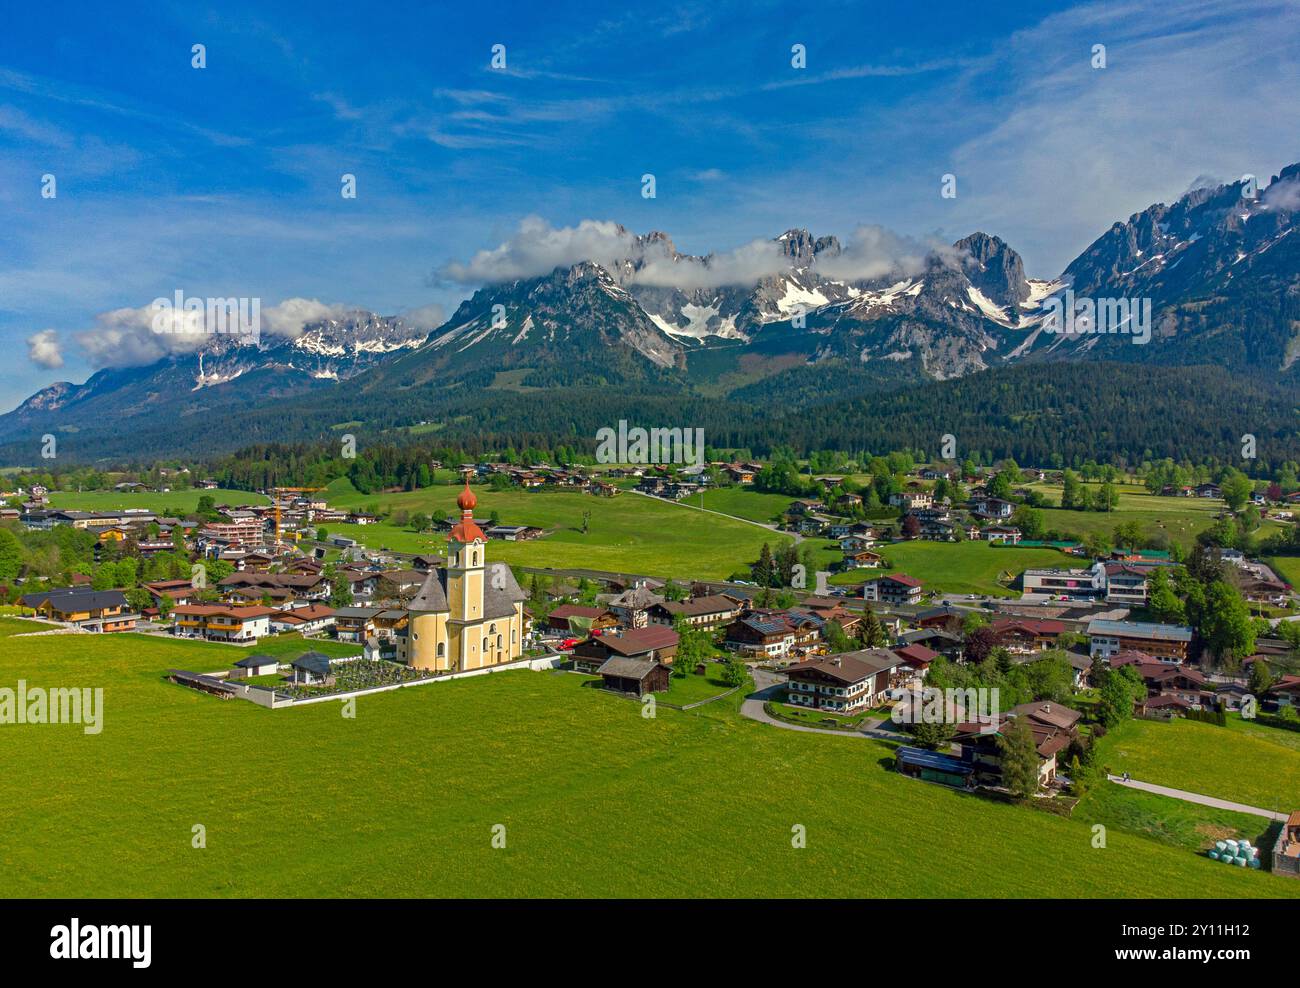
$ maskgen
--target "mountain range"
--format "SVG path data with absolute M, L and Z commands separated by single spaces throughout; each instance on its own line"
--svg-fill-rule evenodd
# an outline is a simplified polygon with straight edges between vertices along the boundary
M 393 439 L 436 429 L 450 438 L 483 432 L 586 435 L 592 414 L 679 409 L 709 420 L 771 424 L 772 443 L 803 434 L 790 419 L 888 413 L 890 400 L 941 404 L 957 381 L 979 373 L 992 397 L 999 381 L 1051 380 L 1062 402 L 1097 379 L 1100 362 L 1138 369 L 1205 367 L 1207 386 L 1271 404 L 1269 426 L 1294 446 L 1296 360 L 1300 353 L 1300 240 L 1293 233 L 1300 204 L 1300 165 L 1290 165 L 1256 194 L 1243 182 L 1198 189 L 1114 223 L 1051 281 L 1027 279 L 1020 255 L 999 237 L 982 232 L 893 261 L 886 270 L 864 270 L 835 238 L 791 229 L 773 240 L 778 270 L 722 287 L 708 286 L 719 260 L 681 254 L 663 232 L 633 238 L 628 258 L 601 263 L 587 259 L 540 276 L 483 286 L 431 333 L 402 320 L 361 311 L 307 324 L 297 336 L 265 336 L 256 344 L 215 336 L 146 366 L 103 368 L 81 385 L 61 382 L 41 390 L 0 419 L 0 463 L 31 464 L 46 432 L 60 437 L 60 454 L 82 461 L 216 455 L 254 442 L 319 440 L 345 430 Z M 1066 298 L 1150 299 L 1152 319 L 1149 343 L 1128 332 L 1061 332 L 1048 315 Z M 1136 457 L 1157 448 L 1138 431 L 1119 452 Z M 1143 416 L 1139 388 L 1119 414 Z M 1206 419 L 1188 435 L 1238 426 Z M 1052 367 L 1008 376 L 1015 367 Z

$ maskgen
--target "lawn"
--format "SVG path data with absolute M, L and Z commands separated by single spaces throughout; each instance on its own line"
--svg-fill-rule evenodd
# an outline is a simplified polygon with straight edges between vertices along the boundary
M 1293 587 L 1300 587 L 1300 557 L 1288 556 L 1274 556 L 1265 558 L 1264 562 L 1274 570 L 1278 577 L 1285 581 Z
M 682 502 L 694 507 L 699 507 L 763 523 L 771 523 L 776 516 L 783 515 L 794 499 L 787 495 L 759 492 L 740 487 L 723 487 L 698 495 L 694 495 Z
M 1266 818 L 1207 807 L 1172 798 L 1128 788 L 1099 779 L 1087 792 L 1074 811 L 1072 819 L 1146 835 L 1155 840 L 1194 851 L 1208 851 L 1216 840 L 1245 838 L 1261 847 L 1271 824 Z
M 63 626 L 46 622 L 5 616 L 0 616 L 0 637 L 9 637 L 14 635 L 29 634 L 56 629 Z
M 569 491 L 494 491 L 482 485 L 475 490 L 479 502 L 474 514 L 483 524 L 495 510 L 503 524 L 523 524 L 545 529 L 547 534 L 537 540 L 518 542 L 493 541 L 488 550 L 489 560 L 542 568 L 582 568 L 662 577 L 725 579 L 757 559 L 763 543 L 778 544 L 790 541 L 790 537 L 665 501 L 628 493 L 609 498 Z M 336 483 L 328 495 L 331 505 L 349 507 L 375 503 L 383 510 L 431 513 L 439 509 L 454 517 L 459 488 L 449 485 L 391 494 L 363 495 Z M 403 552 L 441 552 L 445 546 L 444 538 L 383 523 L 371 525 L 326 524 L 327 533 L 352 538 L 367 546 Z M 590 512 L 588 533 L 582 534 L 584 512 Z
M 1146 493 L 1144 488 L 1132 485 L 1118 485 L 1119 505 L 1114 512 L 1102 512 L 1067 510 L 1057 508 L 1043 509 L 1044 522 L 1047 529 L 1069 532 L 1082 538 L 1095 531 L 1110 536 L 1117 525 L 1135 520 L 1142 524 L 1148 536 L 1163 530 L 1171 540 L 1190 548 L 1198 533 L 1210 527 L 1215 521 L 1214 515 L 1226 508 L 1222 501 L 1214 499 L 1154 496 Z M 1054 503 L 1060 504 L 1062 486 L 1054 484 L 1034 484 L 1028 486 L 1043 493 Z M 1098 485 L 1083 484 L 1090 495 Z
M 565 674 L 511 672 L 361 697 L 351 719 L 334 702 L 273 711 L 240 700 L 223 701 L 162 681 L 169 666 L 223 666 L 235 649 L 139 637 L 66 636 L 0 644 L 0 684 L 104 687 L 103 731 L 89 736 L 76 726 L 9 725 L 0 729 L 0 896 L 24 896 L 544 896 L 1027 896 L 1300 896 L 1300 882 L 1221 866 L 1180 849 L 1112 828 L 1106 850 L 1093 849 L 1087 823 L 979 799 L 904 778 L 887 768 L 890 748 L 870 741 L 785 731 L 738 717 L 739 694 L 687 713 L 660 707 L 652 720 L 637 705 L 573 686 Z M 795 826 L 806 827 L 806 848 L 790 844 Z M 619 834 L 617 853 L 601 851 L 610 833 Z M 505 827 L 506 847 L 491 845 L 496 826 Z M 195 647 L 213 651 L 212 661 L 194 662 Z M 204 828 L 205 848 L 193 847 L 196 825 Z
M 845 571 L 830 578 L 834 585 L 856 585 L 887 572 L 901 572 L 921 580 L 927 589 L 948 593 L 973 593 L 1010 596 L 1016 593 L 998 580 L 1009 573 L 1017 578 L 1027 568 L 1068 566 L 1071 559 L 1055 549 L 1010 547 L 997 549 L 987 543 L 970 541 L 950 543 L 916 540 L 877 547 L 889 566 L 874 570 Z
M 722 667 L 715 663 L 708 663 L 705 675 L 698 675 L 693 672 L 683 678 L 675 674 L 670 677 L 670 687 L 667 693 L 656 694 L 656 699 L 679 706 L 695 703 L 719 696 L 731 689 L 722 679 Z
M 1109 768 L 1112 774 L 1130 773 L 1134 779 L 1217 797 L 1273 811 L 1289 812 L 1300 807 L 1300 751 L 1245 731 L 1182 719 L 1167 722 L 1135 720 L 1121 725 L 1101 739 L 1097 763 Z
M 61 509 L 92 511 L 112 511 L 134 508 L 155 512 L 179 511 L 188 514 L 196 510 L 200 496 L 211 496 L 216 504 L 244 505 L 269 503 L 267 498 L 254 492 L 220 489 L 204 490 L 192 488 L 164 493 L 151 492 L 131 493 L 112 491 L 52 491 L 49 496 L 51 506 Z
M 333 658 L 361 655 L 363 651 L 362 645 L 329 639 L 305 638 L 297 631 L 262 638 L 253 646 L 222 645 L 197 639 L 173 638 L 154 635 L 130 634 L 126 636 L 129 640 L 156 642 L 161 641 L 182 649 L 190 649 L 190 665 L 181 667 L 195 671 L 216 671 L 250 655 L 261 654 L 288 661 L 308 651 L 316 651 Z M 193 664 L 202 660 L 217 661 L 217 665 L 198 669 Z M 116 634 L 114 638 L 124 637 Z

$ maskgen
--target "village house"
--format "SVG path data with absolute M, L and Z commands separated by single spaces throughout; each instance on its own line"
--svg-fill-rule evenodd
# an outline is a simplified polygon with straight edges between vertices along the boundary
M 1288 675 L 1282 677 L 1270 686 L 1265 695 L 1270 700 L 1280 708 L 1300 709 L 1300 675 Z
M 649 624 L 649 608 L 664 602 L 666 598 L 652 591 L 646 583 L 638 582 L 607 602 L 606 606 L 617 619 L 620 624 L 628 628 L 642 628 Z
M 139 616 L 131 612 L 127 599 L 121 590 L 94 590 L 89 587 L 66 587 L 22 596 L 20 600 L 23 606 L 33 608 L 39 617 L 77 627 L 90 632 L 107 632 L 132 631 Z
M 603 688 L 616 692 L 626 693 L 641 697 L 647 694 L 667 692 L 670 688 L 671 667 L 654 659 L 629 658 L 614 654 L 595 670 L 601 676 Z
M 1125 651 L 1142 652 L 1157 658 L 1165 658 L 1180 662 L 1186 659 L 1188 646 L 1192 636 L 1192 628 L 1185 626 L 1094 619 L 1089 623 L 1087 631 L 1090 641 L 1090 655 L 1109 658 Z
M 1021 539 L 1021 532 L 1016 526 L 1002 525 L 990 525 L 982 529 L 973 525 L 967 529 L 967 536 L 973 541 L 1000 542 L 1012 544 L 1018 544 Z
M 179 579 L 175 580 L 160 581 L 144 584 L 144 589 L 148 591 L 153 599 L 155 606 L 160 606 L 164 597 L 170 597 L 173 604 L 184 604 L 198 601 L 198 592 L 193 588 L 191 579 Z
M 890 506 L 899 507 L 907 511 L 931 507 L 933 503 L 933 496 L 931 492 L 926 490 L 908 490 L 891 494 L 888 501 Z
M 1012 653 L 1038 652 L 1056 648 L 1060 637 L 1066 630 L 1066 626 L 1060 621 L 1047 619 L 997 618 L 991 622 L 990 627 L 997 636 L 998 643 Z
M 270 618 L 280 613 L 275 608 L 260 606 L 234 606 L 207 604 L 189 604 L 176 606 L 172 612 L 172 634 L 180 637 L 201 638 L 218 641 L 254 641 L 271 633 Z
M 880 553 L 865 548 L 852 551 L 846 551 L 843 556 L 841 565 L 843 569 L 878 568 L 883 564 L 884 558 Z
M 967 508 L 974 515 L 978 517 L 996 520 L 1003 520 L 1011 518 L 1015 511 L 1016 505 L 1012 502 L 1002 499 L 986 495 L 973 497 L 968 501 Z
M 868 649 L 834 655 L 788 667 L 785 671 L 788 678 L 786 702 L 797 706 L 839 713 L 854 713 L 874 706 L 891 686 L 904 660 L 888 649 Z
M 667 665 L 671 663 L 679 645 L 679 636 L 673 629 L 660 626 L 652 626 L 644 628 L 631 629 L 620 634 L 607 633 L 589 637 L 573 647 L 573 663 L 575 670 L 594 673 L 608 660 L 615 657 L 636 660 L 649 660 Z
M 882 576 L 866 582 L 863 586 L 863 600 L 873 601 L 896 605 L 917 603 L 922 595 L 922 582 L 914 578 L 901 573 Z
M 318 603 L 301 607 L 279 611 L 270 618 L 271 630 L 276 633 L 295 632 L 306 635 L 327 631 L 334 626 L 334 609 Z
M 1078 723 L 1082 716 L 1079 712 L 1057 703 L 1037 701 L 1016 706 L 990 723 L 974 720 L 958 725 L 955 738 L 962 751 L 962 760 L 974 768 L 973 780 L 977 783 L 994 786 L 1002 785 L 1002 753 L 996 737 L 1006 732 L 1017 719 L 1028 721 L 1039 760 L 1039 785 L 1048 786 L 1055 780 L 1058 767 L 1058 757 L 1078 739 Z
M 902 633 L 898 638 L 899 645 L 917 644 L 939 653 L 952 660 L 957 660 L 963 652 L 964 640 L 960 634 L 956 634 L 937 628 L 922 628 Z
M 573 630 L 599 630 L 616 627 L 618 623 L 617 616 L 604 608 L 565 603 L 555 607 L 547 617 L 546 626 L 554 632 L 569 632 Z
M 797 639 L 796 629 L 784 618 L 776 615 L 746 614 L 727 626 L 724 635 L 724 648 L 746 657 L 774 659 L 783 658 L 789 654 Z
M 1163 661 L 1149 654 L 1133 651 L 1126 651 L 1109 658 L 1108 663 L 1113 669 L 1129 665 L 1135 666 L 1147 688 L 1148 701 L 1138 707 L 1160 707 L 1161 703 L 1152 704 L 1150 700 L 1161 697 L 1174 697 L 1188 708 L 1197 709 L 1210 706 L 1215 695 L 1213 687 L 1199 671 L 1179 662 Z M 1173 702 L 1167 699 L 1161 702 L 1166 705 Z
M 744 608 L 742 602 L 733 597 L 721 593 L 695 597 L 682 601 L 667 600 L 650 606 L 646 611 L 650 624 L 674 625 L 679 618 L 691 627 L 711 631 L 721 627 L 739 616 Z
M 939 657 L 940 653 L 918 643 L 913 643 L 894 648 L 893 651 L 903 662 L 901 669 L 906 672 L 913 672 L 917 677 L 924 678 L 934 660 Z

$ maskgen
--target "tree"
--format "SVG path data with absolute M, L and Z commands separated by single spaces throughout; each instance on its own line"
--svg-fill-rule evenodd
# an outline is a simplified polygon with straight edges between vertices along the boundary
M 1118 669 L 1106 669 L 1102 678 L 1097 713 L 1099 720 L 1108 730 L 1132 717 L 1134 701 L 1136 697 L 1132 681 Z M 1121 669 L 1134 669 L 1131 665 Z
M 976 628 L 967 635 L 964 650 L 966 662 L 970 664 L 979 665 L 987 659 L 998 644 L 998 635 L 989 625 Z
M 754 582 L 761 587 L 773 587 L 774 562 L 770 546 L 765 542 L 762 547 L 758 561 L 751 565 L 751 572 Z
M 679 640 L 672 667 L 675 675 L 682 677 L 692 674 L 698 665 L 708 657 L 709 649 L 707 633 L 690 625 L 683 617 L 677 617 L 674 622 L 674 629 L 678 632 Z
M 1169 579 L 1168 568 L 1162 566 L 1155 568 L 1152 574 L 1148 605 L 1150 609 L 1162 623 L 1181 623 L 1185 618 L 1183 603 L 1174 591 Z
M 920 535 L 921 527 L 919 519 L 914 514 L 908 514 L 903 517 L 901 526 L 904 537 L 911 539 L 915 539 Z
M 934 722 L 926 722 L 919 719 L 907 727 L 913 738 L 919 745 L 935 750 L 944 750 L 949 746 L 955 734 L 955 726 L 944 719 Z
M 1271 672 L 1266 662 L 1262 659 L 1256 659 L 1251 665 L 1249 676 L 1249 690 L 1257 697 L 1261 696 L 1269 689 L 1273 682 Z
M 1062 476 L 1062 495 L 1061 508 L 1066 509 L 1078 509 L 1084 506 L 1083 502 L 1086 497 L 1086 493 L 1079 482 L 1078 477 L 1072 470 L 1066 469 Z
M 868 608 L 864 610 L 858 631 L 858 637 L 863 648 L 875 648 L 883 646 L 887 639 L 885 630 L 876 614 Z
M 1035 795 L 1039 788 L 1039 758 L 1032 731 L 1027 720 L 1017 716 L 1009 721 L 997 738 L 997 744 L 1000 752 L 1003 784 L 1012 794 L 1021 798 L 1028 798 Z
M 723 683 L 730 687 L 741 687 L 747 680 L 749 675 L 747 666 L 737 658 L 733 657 L 725 661 L 722 672 Z
M 18 576 L 21 570 L 22 554 L 22 546 L 18 538 L 8 528 L 0 528 L 0 580 L 7 581 L 11 580 Z
M 1255 633 L 1248 606 L 1238 591 L 1222 581 L 1215 581 L 1207 590 L 1205 610 L 1198 630 L 1213 654 L 1220 660 L 1233 661 L 1249 654 L 1254 649 Z
M 1220 491 L 1225 502 L 1233 512 L 1240 511 L 1250 497 L 1253 491 L 1253 483 L 1249 477 L 1234 468 L 1228 468 L 1220 482 Z
M 1012 525 L 1019 529 L 1023 538 L 1030 540 L 1036 540 L 1042 537 L 1045 530 L 1044 517 L 1041 511 L 1035 508 L 1022 505 L 1016 509 L 1011 520 Z
M 852 650 L 853 643 L 837 620 L 829 620 L 823 630 L 823 637 L 831 653 L 840 653 Z

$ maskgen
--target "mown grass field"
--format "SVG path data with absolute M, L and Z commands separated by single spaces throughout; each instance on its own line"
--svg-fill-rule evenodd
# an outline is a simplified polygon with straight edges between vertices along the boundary
M 1135 720 L 1121 725 L 1101 740 L 1097 761 L 1116 775 L 1128 771 L 1134 779 L 1226 799 L 1272 811 L 1287 812 L 1300 808 L 1300 750 L 1261 732 L 1271 729 L 1257 726 L 1250 730 L 1228 728 L 1177 718 L 1171 723 Z M 1279 736 L 1287 733 L 1281 730 L 1273 731 Z
M 0 616 L 0 637 L 9 637 L 14 635 L 31 634 L 43 631 L 53 630 L 62 626 L 46 622 L 29 619 L 25 619 L 7 616 Z
M 1031 547 L 994 548 L 987 543 L 970 541 L 954 543 L 918 541 L 877 546 L 888 565 L 875 570 L 857 570 L 834 574 L 830 582 L 840 585 L 857 585 L 887 572 L 904 573 L 922 581 L 926 589 L 949 593 L 1015 596 L 1017 592 L 998 580 L 1007 574 L 1017 577 L 1027 568 L 1069 566 L 1071 558 L 1054 549 Z
M 187 489 L 163 493 L 152 492 L 130 493 L 111 491 L 90 491 L 84 492 L 54 491 L 49 494 L 50 503 L 54 508 L 90 511 L 110 511 L 137 508 L 155 512 L 177 510 L 188 513 L 196 510 L 201 496 L 211 496 L 216 504 L 244 505 L 269 503 L 267 498 L 254 492 L 220 489 L 205 490 Z
M 474 489 L 479 502 L 474 515 L 484 525 L 495 510 L 503 524 L 524 524 L 546 529 L 548 534 L 536 540 L 514 543 L 494 540 L 488 549 L 490 560 L 537 567 L 582 568 L 665 577 L 723 579 L 741 571 L 758 558 L 763 542 L 775 545 L 791 540 L 788 536 L 670 502 L 629 493 L 608 499 L 578 492 L 509 490 L 498 492 L 481 485 Z M 364 495 L 337 481 L 327 495 L 330 504 L 346 508 L 377 503 L 384 510 L 431 513 L 439 508 L 453 518 L 460 513 L 455 503 L 461 489 L 450 485 L 397 494 Z M 444 538 L 383 523 L 363 526 L 326 524 L 329 534 L 355 538 L 365 546 L 404 552 L 440 552 L 445 546 Z M 589 531 L 581 532 L 584 512 L 590 512 Z
M 1105 850 L 1093 848 L 1087 823 L 979 799 L 904 778 L 885 767 L 889 747 L 865 740 L 788 732 L 738 717 L 736 696 L 687 713 L 660 708 L 655 719 L 642 718 L 640 706 L 579 686 L 569 674 L 512 672 L 359 698 L 353 720 L 334 702 L 274 712 L 242 701 L 220 701 L 162 681 L 165 668 L 195 664 L 195 646 L 228 654 L 241 650 L 135 637 L 71 636 L 0 642 L 0 684 L 104 687 L 103 733 L 88 737 L 78 726 L 0 725 L 0 896 L 870 896 L 1300 897 L 1300 882 L 1227 868 L 1178 848 L 1112 829 Z M 791 847 L 794 827 L 806 827 L 806 848 Z M 505 827 L 506 848 L 491 846 L 495 826 Z M 205 828 L 206 848 L 192 847 L 196 824 Z
M 1133 485 L 1117 485 L 1120 505 L 1112 512 L 1076 511 L 1057 508 L 1042 509 L 1047 529 L 1069 532 L 1081 537 L 1095 532 L 1110 535 L 1119 524 L 1137 520 L 1149 536 L 1163 531 L 1171 540 L 1190 548 L 1198 533 L 1213 525 L 1217 512 L 1225 510 L 1224 502 L 1217 499 L 1154 496 L 1147 493 L 1144 487 Z M 1059 484 L 1033 484 L 1028 486 L 1041 492 L 1056 504 L 1060 504 L 1062 489 Z M 1099 485 L 1083 484 L 1091 495 Z

